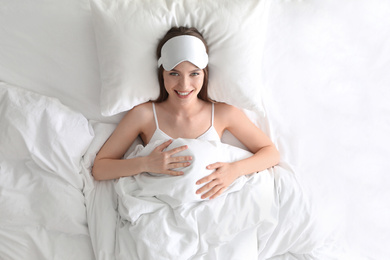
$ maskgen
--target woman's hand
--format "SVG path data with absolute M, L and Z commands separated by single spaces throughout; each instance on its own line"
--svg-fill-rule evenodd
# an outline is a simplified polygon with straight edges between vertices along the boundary
M 205 193 L 200 197 L 203 199 L 210 197 L 210 199 L 213 199 L 220 195 L 236 180 L 239 175 L 237 170 L 235 169 L 234 164 L 230 163 L 226 163 L 216 162 L 218 163 L 211 164 L 206 167 L 206 169 L 211 170 L 216 169 L 213 173 L 197 181 L 196 184 L 199 185 L 204 183 L 208 183 L 196 191 L 196 194 L 200 194 Z
M 172 142 L 174 140 L 169 140 L 160 145 L 155 148 L 149 156 L 147 156 L 146 166 L 147 172 L 149 172 L 161 174 L 165 174 L 177 176 L 185 174 L 181 171 L 176 171 L 172 169 L 190 166 L 191 156 L 173 156 L 175 154 L 187 149 L 187 146 L 181 146 L 168 151 L 164 151 Z

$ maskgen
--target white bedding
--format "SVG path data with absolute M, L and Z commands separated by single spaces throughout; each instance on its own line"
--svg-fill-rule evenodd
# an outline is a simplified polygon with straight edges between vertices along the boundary
M 308 196 L 315 204 L 316 219 L 323 230 L 336 234 L 334 242 L 328 241 L 322 249 L 329 253 L 340 247 L 345 251 L 343 256 L 318 258 L 349 260 L 380 260 L 390 258 L 390 226 L 390 176 L 387 162 L 390 151 L 390 104 L 390 73 L 390 32 L 390 2 L 382 0 L 325 0 L 286 1 L 280 0 L 271 3 L 261 65 L 262 85 L 261 102 L 265 110 L 265 117 L 251 117 L 274 141 L 282 155 L 282 163 L 274 169 L 303 185 Z M 0 259 L 94 259 L 94 252 L 97 259 L 114 259 L 117 221 L 117 200 L 113 182 L 95 182 L 90 175 L 90 169 L 95 155 L 122 116 L 104 117 L 100 114 L 100 80 L 99 64 L 89 0 L 37 0 L 32 4 L 30 0 L 0 0 L 0 79 L 1 83 L 0 120 Z M 282 236 L 272 237 L 270 241 L 278 241 L 267 251 L 270 255 L 283 249 L 276 246 L 290 243 L 294 236 L 283 236 L 290 224 L 285 222 L 279 232 Z M 249 241 L 253 234 L 248 233 L 235 240 L 235 247 L 226 246 L 212 253 L 217 257 L 234 247 L 249 251 L 240 241 Z M 303 259 L 300 255 L 290 253 L 272 258 L 280 260 Z M 68 109 L 53 99 L 22 91 L 27 89 L 48 96 L 58 98 Z M 288 191 L 295 191 L 287 184 L 292 181 L 280 179 Z M 298 195 L 291 200 L 284 201 L 296 205 L 300 200 Z M 82 123 L 71 128 L 64 122 L 75 123 L 76 118 Z M 294 211 L 283 219 L 296 219 Z M 229 144 L 238 144 L 233 138 L 226 138 Z M 86 151 L 80 169 L 79 158 Z M 85 124 L 89 119 L 93 132 Z M 54 136 L 64 136 L 62 140 L 54 140 Z
M 87 223 L 83 192 L 84 182 L 81 173 L 81 160 L 93 137 L 87 119 L 79 113 L 74 112 L 61 104 L 57 99 L 49 98 L 2 83 L 0 83 L 0 219 L 0 259 L 94 259 Z
M 194 191 L 194 179 L 199 178 L 186 175 L 202 168 L 203 163 L 187 171 L 181 180 L 172 180 L 176 177 L 153 177 L 146 173 L 133 177 L 122 178 L 118 181 L 96 182 L 91 178 L 90 169 L 96 152 L 113 130 L 113 125 L 94 123 L 95 138 L 85 157 L 85 175 L 91 184 L 86 186 L 87 210 L 95 214 L 87 214 L 93 236 L 95 253 L 99 259 L 111 259 L 115 256 L 119 259 L 163 259 L 231 259 L 289 259 L 337 259 L 339 251 L 331 250 L 332 242 L 317 224 L 315 213 L 311 208 L 309 199 L 305 195 L 294 175 L 293 171 L 287 165 L 274 167 L 274 168 L 237 181 L 235 190 L 232 189 L 218 199 L 202 201 L 179 187 L 173 190 L 167 189 L 165 185 L 156 185 L 168 180 Z M 215 158 L 211 153 L 223 148 L 225 160 L 231 161 L 248 156 L 250 152 L 225 144 L 203 144 L 204 141 L 179 139 L 174 141 L 173 147 L 185 144 L 191 145 L 195 148 L 187 152 L 195 157 L 206 145 L 210 150 L 208 154 Z M 143 147 L 138 140 L 129 150 L 128 157 L 148 154 L 158 143 Z M 152 188 L 160 195 L 154 197 Z M 183 195 L 178 203 L 178 197 L 171 197 Z M 227 135 L 224 140 L 231 140 Z M 197 176 L 207 174 L 203 172 Z
M 218 199 L 204 201 L 195 193 L 197 180 L 212 172 L 204 168 L 209 164 L 219 161 L 226 162 L 235 161 L 235 158 L 245 158 L 249 156 L 247 151 L 229 148 L 227 144 L 199 140 L 177 139 L 167 149 L 169 150 L 182 145 L 188 145 L 188 150 L 180 152 L 184 155 L 191 155 L 194 159 L 190 167 L 183 169 L 184 176 L 160 176 L 150 173 L 145 173 L 132 177 L 120 178 L 116 185 L 116 190 L 118 195 L 120 220 L 117 229 L 117 244 L 116 251 L 118 259 L 126 259 L 130 256 L 134 259 L 198 259 L 202 257 L 208 258 L 209 252 L 228 242 L 244 231 L 257 229 L 264 240 L 257 242 L 263 246 L 277 224 L 278 208 L 277 199 L 274 195 L 274 175 L 265 171 L 248 178 L 243 176 L 236 180 Z M 162 142 L 158 141 L 137 151 L 129 157 L 146 156 Z M 254 241 L 256 245 L 256 236 Z
M 201 187 L 194 184 L 200 179 L 212 173 L 212 170 L 207 170 L 205 166 L 217 162 L 232 162 L 250 157 L 252 154 L 245 150 L 241 149 L 219 142 L 204 141 L 195 139 L 184 139 L 180 138 L 175 140 L 166 148 L 169 150 L 182 146 L 187 145 L 188 149 L 177 154 L 177 156 L 191 156 L 193 159 L 190 166 L 178 169 L 184 172 L 184 176 L 174 176 L 151 173 L 142 173 L 130 178 L 120 178 L 115 187 L 122 202 L 127 201 L 126 197 L 147 198 L 153 197 L 167 204 L 172 208 L 176 208 L 194 202 L 202 201 L 201 194 L 196 194 L 196 190 Z M 157 141 L 144 147 L 140 144 L 127 158 L 141 157 L 149 155 L 158 145 L 162 144 L 162 141 Z M 240 190 L 247 181 L 247 177 L 241 176 L 223 193 L 226 194 Z M 122 204 L 127 210 L 133 211 L 133 207 L 131 202 L 126 202 L 126 206 Z M 136 220 L 128 219 L 132 222 Z M 142 212 L 137 214 L 143 214 Z

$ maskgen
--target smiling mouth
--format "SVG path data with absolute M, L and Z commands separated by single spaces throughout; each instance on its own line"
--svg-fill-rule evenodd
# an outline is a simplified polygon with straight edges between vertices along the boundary
M 191 91 L 185 92 L 175 91 L 178 95 L 183 97 L 187 96 L 193 92 Z

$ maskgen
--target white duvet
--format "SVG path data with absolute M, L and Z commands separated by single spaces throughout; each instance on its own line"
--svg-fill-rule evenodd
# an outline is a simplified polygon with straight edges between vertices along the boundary
M 196 194 L 196 190 L 202 186 L 194 185 L 200 179 L 212 173 L 214 171 L 205 169 L 207 165 L 217 162 L 232 162 L 237 160 L 246 158 L 252 155 L 250 152 L 219 142 L 213 141 L 206 141 L 194 139 L 184 139 L 180 138 L 175 140 L 166 148 L 169 150 L 185 145 L 190 148 L 177 154 L 177 156 L 191 156 L 193 160 L 190 166 L 184 168 L 178 169 L 184 172 L 184 176 L 174 176 L 161 174 L 147 173 L 142 173 L 131 178 L 121 178 L 117 184 L 117 191 L 123 202 L 135 197 L 154 197 L 174 208 L 190 203 L 201 201 L 201 194 Z M 137 147 L 135 152 L 128 157 L 139 157 L 148 155 L 163 141 L 158 141 L 152 144 L 148 144 L 144 149 L 141 144 Z M 242 176 L 233 183 L 224 194 L 230 193 L 241 189 L 247 180 L 247 176 Z M 132 203 L 127 203 L 127 208 L 134 208 L 134 205 L 129 205 Z M 137 213 L 142 215 L 142 212 Z
M 94 259 L 91 241 L 88 230 L 84 197 L 82 192 L 84 185 L 83 178 L 81 174 L 81 161 L 82 157 L 93 138 L 93 134 L 85 117 L 64 106 L 56 99 L 46 97 L 0 82 L 0 242 L 0 259 Z
M 307 200 L 290 170 L 279 166 L 247 176 L 240 177 L 219 197 L 213 200 L 203 200 L 194 192 L 200 187 L 195 184 L 197 180 L 211 173 L 205 169 L 207 165 L 218 161 L 230 162 L 249 157 L 251 153 L 224 143 L 189 139 L 177 139 L 166 149 L 171 149 L 183 145 L 188 145 L 188 149 L 180 153 L 184 155 L 191 155 L 194 159 L 191 166 L 182 169 L 184 176 L 173 176 L 144 173 L 131 177 L 122 178 L 114 185 L 118 196 L 118 206 L 119 218 L 117 223 L 115 256 L 119 259 L 263 259 L 294 259 L 333 259 L 322 255 L 321 248 L 323 241 L 316 227 L 313 214 Z M 161 141 L 145 146 L 139 145 L 128 158 L 148 155 Z
M 276 226 L 278 217 L 278 202 L 275 193 L 274 176 L 271 171 L 265 171 L 255 174 L 250 177 L 243 176 L 239 178 L 219 197 L 213 200 L 203 200 L 194 192 L 201 186 L 195 185 L 196 181 L 212 172 L 205 169 L 207 165 L 218 161 L 229 162 L 248 157 L 250 153 L 244 150 L 219 142 L 206 141 L 193 139 L 176 139 L 167 149 L 169 150 L 182 145 L 188 145 L 188 149 L 177 155 L 189 155 L 194 158 L 191 166 L 182 169 L 184 176 L 175 176 L 147 173 L 142 173 L 133 177 L 120 178 L 115 187 L 119 198 L 119 213 L 117 255 L 121 259 L 148 259 L 194 259 L 204 257 L 248 230 L 257 230 L 261 238 L 258 243 L 263 247 Z M 157 142 L 144 147 L 140 146 L 130 157 L 141 156 L 146 156 L 162 142 Z M 256 256 L 256 250 L 252 250 L 252 258 Z

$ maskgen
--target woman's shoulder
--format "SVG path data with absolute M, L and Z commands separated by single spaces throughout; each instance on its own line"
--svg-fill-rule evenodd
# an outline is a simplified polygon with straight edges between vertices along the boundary
M 220 102 L 216 102 L 215 104 L 214 102 L 215 109 L 215 113 L 217 116 L 224 117 L 228 118 L 232 116 L 237 116 L 243 112 L 238 108 L 232 105 L 230 105 L 226 103 Z
M 215 122 L 221 129 L 225 129 L 229 128 L 234 125 L 238 124 L 239 121 L 240 123 L 245 116 L 245 115 L 240 109 L 232 105 L 231 105 L 224 103 L 217 102 L 214 106 L 215 106 L 214 113 Z
M 134 119 L 134 118 L 140 121 L 145 120 L 149 120 L 152 116 L 153 118 L 153 113 L 152 102 L 147 102 L 138 105 L 129 110 L 126 114 L 124 118 L 125 119 Z
M 145 112 L 152 111 L 152 108 L 153 102 L 151 101 L 143 103 L 142 103 L 133 107 L 132 109 L 127 112 L 129 112 L 134 111 L 139 113 L 140 112 Z

